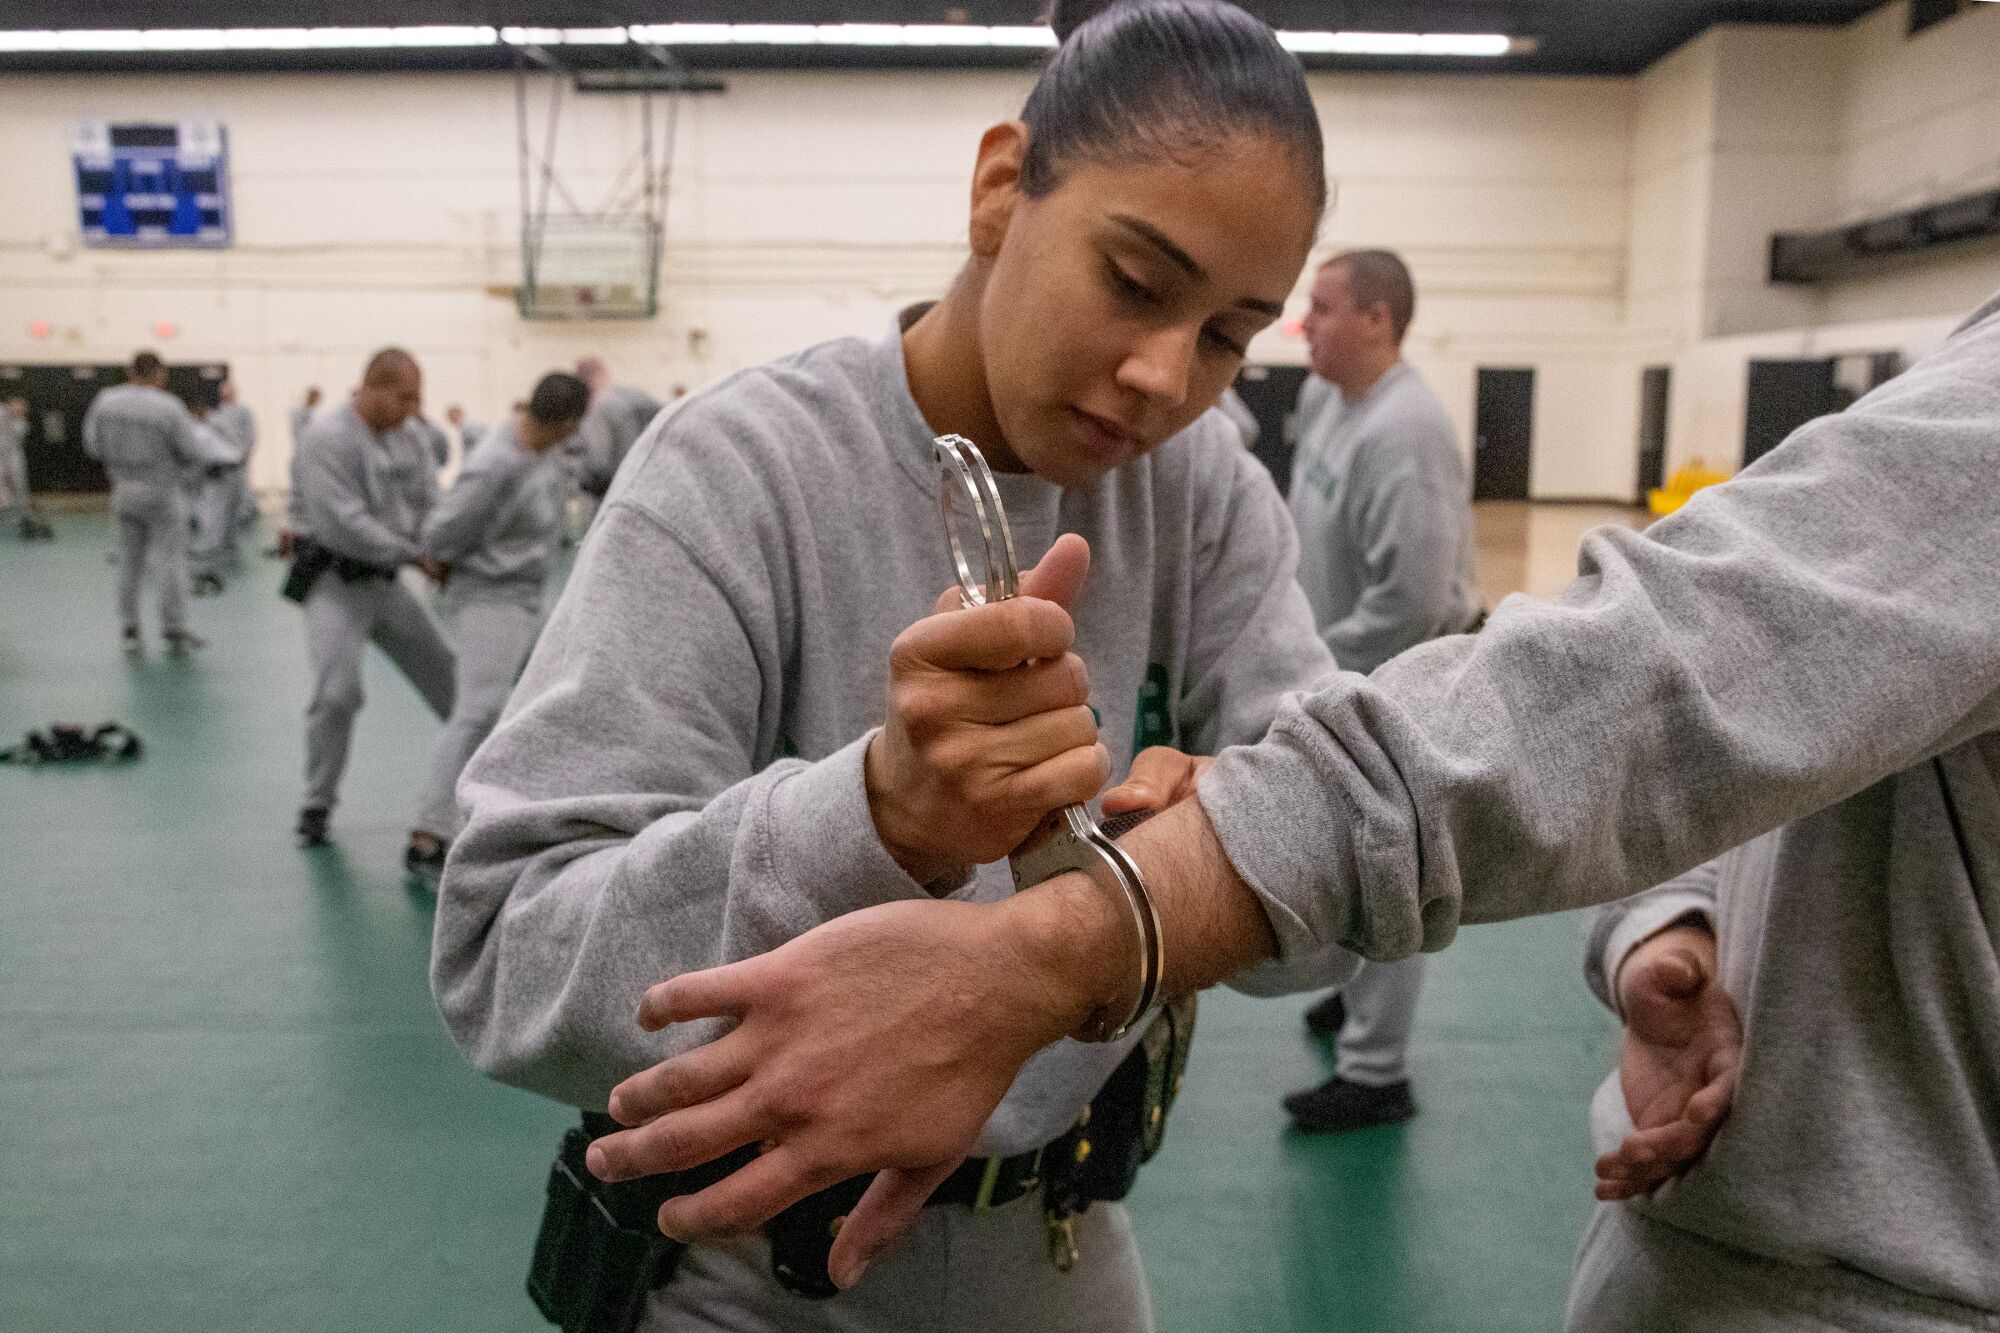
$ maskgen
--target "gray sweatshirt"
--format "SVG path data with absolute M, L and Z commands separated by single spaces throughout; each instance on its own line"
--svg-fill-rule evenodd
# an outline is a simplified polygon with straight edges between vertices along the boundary
M 349 402 L 318 412 L 294 458 L 294 499 L 305 530 L 315 541 L 337 554 L 387 570 L 422 558 L 421 539 L 425 519 L 438 498 L 438 485 L 431 459 L 429 439 L 413 417 L 381 436 L 369 428 Z
M 712 1034 L 712 1028 L 647 1035 L 633 1021 L 642 990 L 666 977 L 760 954 L 833 917 L 877 903 L 926 896 L 879 844 L 868 805 L 861 758 L 884 713 L 889 645 L 951 582 L 929 429 L 906 386 L 899 336 L 840 340 L 738 375 L 655 422 L 620 473 L 503 720 L 466 769 L 458 794 L 470 817 L 442 882 L 432 984 L 455 1038 L 493 1076 L 577 1105 L 599 1107 L 620 1079 Z M 1296 543 L 1276 488 L 1224 418 L 1212 413 L 1147 457 L 1087 488 L 1062 490 L 1029 474 L 998 478 L 1024 569 L 1066 531 L 1086 536 L 1094 562 L 1074 618 L 1105 740 L 1121 771 L 1140 747 L 1169 742 L 1200 753 L 1262 734 L 1283 695 L 1332 669 L 1293 576 Z M 1030 1062 L 986 1129 L 984 1152 L 1016 1152 L 1044 1144 L 1066 1129 L 1125 1053 L 1124 1044 L 1059 1043 Z M 1004 865 L 985 868 L 956 896 L 985 901 L 1012 891 Z M 1333 979 L 1309 961 L 1294 985 Z
M 1358 402 L 1346 403 L 1336 391 L 1302 427 L 1287 498 L 1300 534 L 1300 576 L 1325 640 L 1343 669 L 1366 672 L 1426 639 L 1467 629 L 1479 611 L 1469 487 L 1450 421 L 1441 403 L 1415 369 L 1400 360 Z
M 226 436 L 233 444 L 242 464 L 247 465 L 254 451 L 256 436 L 254 418 L 248 407 L 239 402 L 219 405 L 209 414 L 209 423 Z
M 1933 1298 L 1964 1314 L 2000 1311 L 2000 678 L 2000 515 L 1990 482 L 2000 476 L 2000 300 L 1921 362 L 1841 415 L 1812 422 L 1762 461 L 1643 533 L 1604 528 L 1585 539 L 1580 578 L 1552 602 L 1508 597 L 1479 636 L 1426 643 L 1365 678 L 1346 674 L 1284 708 L 1266 743 L 1223 755 L 1200 794 L 1232 861 L 1262 898 L 1286 952 L 1339 940 L 1374 958 L 1448 945 L 1461 921 L 1488 921 L 1606 901 L 1676 877 L 1733 847 L 1717 866 L 1662 893 L 1668 912 L 1714 889 L 1723 978 L 1744 1014 L 1748 1040 L 1741 1095 L 1707 1162 L 1650 1210 L 1670 1223 L 1798 1268 L 1801 1284 L 1893 1312 Z M 1603 941 L 1629 947 L 1644 903 L 1613 919 Z
M 582 487 L 593 494 L 603 494 L 609 487 L 628 453 L 662 407 L 661 403 L 643 390 L 627 386 L 609 386 L 597 395 L 567 447 L 577 459 Z
M 452 567 L 451 587 L 456 595 L 513 599 L 538 607 L 562 516 L 564 476 L 553 452 L 537 453 L 522 447 L 512 422 L 502 422 L 486 432 L 467 458 L 458 478 L 425 520 L 422 541 L 427 555 Z
M 228 461 L 216 448 L 200 438 L 194 418 L 178 398 L 162 389 L 129 383 L 106 388 L 93 399 L 85 415 L 82 430 L 85 453 L 102 463 L 116 485 L 177 488 L 189 474 L 208 464 Z

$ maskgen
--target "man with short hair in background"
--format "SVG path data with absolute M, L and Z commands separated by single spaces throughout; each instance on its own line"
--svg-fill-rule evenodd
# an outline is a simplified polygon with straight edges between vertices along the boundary
M 118 531 L 118 606 L 125 649 L 134 653 L 143 647 L 139 621 L 139 584 L 149 565 L 158 591 L 163 639 L 171 652 L 179 656 L 204 645 L 186 625 L 189 519 L 184 491 L 187 478 L 212 463 L 229 461 L 202 441 L 186 405 L 166 390 L 167 370 L 158 355 L 146 350 L 135 355 L 126 383 L 102 390 L 91 402 L 82 426 L 85 454 L 103 464 L 112 481 L 110 508 Z
M 442 719 L 452 709 L 454 656 L 428 611 L 397 577 L 406 564 L 438 577 L 422 546 L 423 525 L 439 496 L 429 437 L 416 424 L 422 384 L 418 364 L 408 352 L 391 347 L 375 354 L 350 401 L 315 417 L 294 459 L 295 501 L 306 536 L 298 537 L 286 595 L 303 603 L 314 682 L 306 729 L 306 790 L 296 830 L 304 847 L 325 844 L 363 695 L 360 661 L 366 644 L 374 642 Z
M 1415 310 L 1414 283 L 1402 259 L 1387 250 L 1362 250 L 1336 256 L 1319 269 L 1304 325 L 1314 375 L 1301 395 L 1302 422 L 1288 499 L 1301 542 L 1299 574 L 1323 637 L 1342 669 L 1367 673 L 1419 642 L 1472 628 L 1481 617 L 1467 476 L 1449 417 L 1428 385 L 1400 352 Z M 1427 959 L 1420 953 L 1392 963 L 1367 962 L 1355 979 L 1307 1012 L 1307 1026 L 1318 1036 L 1337 1038 L 1336 1074 L 1320 1086 L 1287 1096 L 1286 1107 L 1305 1132 L 1337 1132 L 1408 1119 L 1416 1111 L 1408 1080 L 1407 1053 Z

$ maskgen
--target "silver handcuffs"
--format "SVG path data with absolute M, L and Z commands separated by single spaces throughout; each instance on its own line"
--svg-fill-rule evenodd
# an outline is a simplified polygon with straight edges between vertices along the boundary
M 1071 805 L 1050 812 L 1008 859 L 1017 892 L 1066 873 L 1081 872 L 1126 904 L 1139 946 L 1140 980 L 1136 1001 L 1122 1020 L 1114 1023 L 1108 1010 L 1097 1013 L 1074 1035 L 1085 1041 L 1115 1041 L 1148 1017 L 1158 1002 L 1165 968 L 1164 938 L 1151 893 L 1137 864 L 1107 836 L 1085 806 Z M 960 435 L 944 435 L 933 442 L 941 473 L 940 506 L 963 605 L 969 608 L 1009 600 L 1019 594 L 1019 571 L 1011 532 L 991 470 L 976 446 Z M 974 572 L 954 496 L 968 506 L 981 548 L 984 577 Z

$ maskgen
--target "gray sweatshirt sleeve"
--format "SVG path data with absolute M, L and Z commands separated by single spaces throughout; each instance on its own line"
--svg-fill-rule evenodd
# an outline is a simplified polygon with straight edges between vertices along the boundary
M 769 573 L 758 569 L 751 541 L 683 539 L 637 505 L 616 500 L 605 508 L 502 722 L 469 764 L 458 793 L 470 816 L 445 874 L 436 921 L 431 984 L 453 1035 L 477 1066 L 496 1078 L 576 1105 L 600 1107 L 622 1077 L 715 1035 L 710 1024 L 644 1034 L 633 1018 L 644 989 L 674 975 L 760 954 L 824 921 L 875 903 L 928 896 L 894 862 L 876 836 L 862 776 L 866 735 L 816 763 L 782 757 L 783 656 Z
M 1711 860 L 1668 882 L 1641 893 L 1603 906 L 1594 914 L 1585 959 L 1586 980 L 1596 997 L 1615 1013 L 1619 1013 L 1614 984 L 1627 956 L 1640 944 L 1670 927 L 1693 919 L 1715 932 L 1719 860 Z
M 1262 899 L 1285 955 L 1338 941 L 1370 957 L 1393 958 L 1448 945 L 1459 925 L 1604 902 L 1666 880 L 1765 831 L 1825 807 L 2000 724 L 2000 520 L 1970 479 L 2000 476 L 2000 327 L 1992 307 L 1930 357 L 1841 415 L 1817 420 L 1732 482 L 1709 490 L 1645 533 L 1603 529 L 1585 539 L 1578 580 L 1552 602 L 1509 597 L 1481 634 L 1422 644 L 1367 678 L 1337 675 L 1312 696 L 1286 703 L 1265 743 L 1225 753 L 1204 780 L 1200 795 L 1232 863 Z
M 521 471 L 507 466 L 508 459 L 483 451 L 471 456 L 451 488 L 444 492 L 426 519 L 423 532 L 423 546 L 427 555 L 446 563 L 454 563 L 481 543 L 492 529 L 494 521 L 516 494 Z
M 315 541 L 341 555 L 382 567 L 399 566 L 422 558 L 419 547 L 376 518 L 368 506 L 364 480 L 366 460 L 358 451 L 369 445 L 333 430 L 315 430 L 308 433 L 308 446 L 301 447 L 294 461 L 294 475 L 306 528 Z
M 1182 710 L 1190 722 L 1183 742 L 1191 753 L 1212 754 L 1228 745 L 1252 742 L 1264 734 L 1287 694 L 1302 691 L 1337 669 L 1315 629 L 1311 609 L 1297 580 L 1298 541 L 1291 517 L 1263 465 L 1245 450 L 1232 449 L 1222 454 L 1229 471 L 1202 489 L 1219 498 L 1204 507 L 1195 531 L 1196 615 L 1192 624 Z M 1249 969 L 1229 981 L 1231 988 L 1250 995 L 1273 996 L 1343 984 L 1359 970 L 1360 960 L 1344 949 L 1331 945 L 1289 959 Z
M 1458 629 L 1457 581 L 1460 547 L 1456 541 L 1440 540 L 1440 534 L 1456 534 L 1464 528 L 1465 500 L 1455 489 L 1458 480 L 1428 466 L 1415 441 L 1402 439 L 1394 452 L 1364 447 L 1356 451 L 1357 465 L 1382 474 L 1359 482 L 1351 489 L 1360 499 L 1354 518 L 1355 537 L 1367 570 L 1365 589 L 1349 614 L 1324 628 L 1323 638 L 1337 661 L 1367 671 L 1443 630 Z

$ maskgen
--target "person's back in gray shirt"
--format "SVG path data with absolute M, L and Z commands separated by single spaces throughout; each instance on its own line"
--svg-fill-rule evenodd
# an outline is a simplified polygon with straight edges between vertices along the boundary
M 1315 414 L 1302 423 L 1288 500 L 1300 537 L 1300 577 L 1323 637 L 1342 668 L 1366 673 L 1418 642 L 1468 628 L 1479 612 L 1471 510 L 1465 472 L 1446 411 L 1413 366 L 1399 360 L 1356 402 L 1315 397 Z
M 198 438 L 195 421 L 181 401 L 163 389 L 137 384 L 122 384 L 100 391 L 85 414 L 82 434 L 86 453 L 101 462 L 115 483 L 177 488 L 194 471 L 209 463 L 223 463 L 229 460 Z
M 462 593 L 508 597 L 538 605 L 561 523 L 564 477 L 553 450 L 539 453 L 523 447 L 512 422 L 502 422 L 487 430 L 467 457 L 457 479 L 431 512 L 423 528 L 423 545 L 428 556 L 451 567 L 452 588 Z

